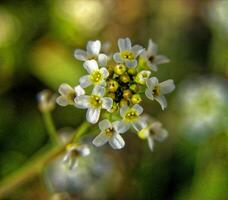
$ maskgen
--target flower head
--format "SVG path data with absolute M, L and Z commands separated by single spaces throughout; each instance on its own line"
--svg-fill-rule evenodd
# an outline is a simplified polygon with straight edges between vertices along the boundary
M 154 100 L 154 99 L 159 102 L 163 110 L 167 107 L 167 103 L 166 99 L 164 95 L 172 92 L 175 88 L 175 86 L 173 80 L 170 79 L 163 82 L 159 83 L 158 79 L 155 77 L 151 77 L 153 78 L 148 79 L 146 83 L 147 84 L 147 88 L 145 92 L 146 95 L 149 99 Z
M 154 141 L 163 141 L 168 135 L 168 134 L 167 130 L 163 128 L 161 123 L 157 121 L 153 120 L 153 119 L 146 115 L 145 114 L 142 118 L 142 122 L 143 128 L 138 132 L 138 136 L 142 139 L 147 139 L 148 143 L 148 145 L 151 151 L 153 151 L 154 147 Z
M 142 125 L 141 121 L 140 116 L 143 112 L 143 108 L 140 105 L 136 104 L 131 107 L 126 106 L 126 105 L 120 108 L 120 114 L 122 118 L 122 120 L 119 125 L 120 127 L 121 125 L 121 131 L 122 129 L 124 133 L 125 132 L 129 129 L 131 125 L 133 126 L 135 130 L 139 131 L 141 129 Z
M 77 96 L 84 95 L 85 93 L 84 89 L 79 85 L 74 88 L 73 88 L 69 85 L 65 83 L 64 83 L 60 85 L 58 90 L 60 94 L 59 98 L 58 96 L 56 100 L 56 101 L 59 105 L 64 106 L 70 105 L 74 105 L 74 100 Z
M 151 70 L 156 71 L 157 71 L 157 65 L 160 64 L 168 63 L 169 61 L 169 60 L 166 56 L 162 55 L 158 55 L 157 52 L 157 45 L 150 39 L 149 41 L 147 50 L 144 50 L 141 56 L 141 57 L 146 63 L 148 67 L 150 67 Z
M 137 60 L 136 58 L 143 52 L 143 48 L 141 46 L 137 45 L 131 46 L 131 42 L 129 38 L 124 38 L 126 39 L 121 38 L 118 40 L 118 44 L 119 50 L 120 52 L 115 53 L 113 56 L 114 61 L 118 63 L 124 63 L 127 67 L 131 67 L 133 68 L 137 66 Z
M 99 122 L 99 127 L 101 131 L 101 133 L 93 140 L 93 144 L 98 147 L 103 145 L 108 142 L 113 149 L 120 149 L 124 147 L 125 143 L 123 139 L 120 135 L 119 133 L 123 133 L 123 131 L 119 125 L 120 122 L 119 121 L 111 122 L 108 120 L 106 119 Z
M 76 107 L 83 109 L 88 109 L 86 115 L 86 117 L 89 122 L 94 124 L 98 122 L 100 115 L 101 109 L 109 110 L 112 107 L 113 101 L 110 97 L 104 97 L 105 92 L 105 88 L 101 86 L 95 86 L 93 90 L 91 95 L 83 95 L 76 97 L 75 101 Z
M 84 65 L 83 65 L 85 69 L 86 69 L 89 74 L 89 75 L 82 76 L 79 81 L 80 81 L 80 85 L 84 88 L 85 88 L 91 85 L 105 85 L 106 82 L 105 81 L 107 78 L 109 74 L 108 70 L 105 67 L 99 68 L 97 62 L 95 60 L 91 60 L 89 61 L 85 61 Z M 103 64 L 105 64 L 105 58 L 103 58 L 102 61 L 99 61 Z
M 80 157 L 84 157 L 89 155 L 90 154 L 90 150 L 87 145 L 79 145 L 79 146 L 75 144 L 68 144 L 66 147 L 66 153 L 63 159 L 64 164 L 66 165 L 68 169 L 72 170 L 76 168 L 78 164 L 78 160 Z

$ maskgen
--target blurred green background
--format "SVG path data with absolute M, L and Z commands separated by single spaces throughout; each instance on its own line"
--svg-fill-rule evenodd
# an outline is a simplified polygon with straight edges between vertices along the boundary
M 158 45 L 160 53 L 165 55 L 171 59 L 171 63 L 160 66 L 155 74 L 160 80 L 173 79 L 177 85 L 176 89 L 168 98 L 168 107 L 163 113 L 157 103 L 146 102 L 146 111 L 161 121 L 169 132 L 169 137 L 164 143 L 156 144 L 154 153 L 150 152 L 145 141 L 140 141 L 135 134 L 126 134 L 126 146 L 122 151 L 114 152 L 102 146 L 101 151 L 105 151 L 116 165 L 113 170 L 117 170 L 119 177 L 117 181 L 114 175 L 89 197 L 78 196 L 70 197 L 48 191 L 43 179 L 33 179 L 28 183 L 11 192 L 5 199 L 13 200 L 40 199 L 116 199 L 187 200 L 228 200 L 228 86 L 227 82 L 228 72 L 228 1 L 212 0 L 103 0 L 56 0 L 44 1 L 32 0 L 10 1 L 2 0 L 0 4 L 0 180 L 20 168 L 40 149 L 49 141 L 41 116 L 38 110 L 36 96 L 39 91 L 46 88 L 56 91 L 59 85 L 64 82 L 74 85 L 78 84 L 78 78 L 85 72 L 82 67 L 82 63 L 75 60 L 73 54 L 75 47 L 84 49 L 88 40 L 98 39 L 103 42 L 110 41 L 113 53 L 117 48 L 117 41 L 119 37 L 130 37 L 133 42 L 147 47 L 148 39 L 152 38 Z M 57 128 L 68 127 L 77 127 L 84 119 L 84 111 L 78 110 L 71 107 L 63 108 L 58 107 L 54 110 L 53 115 Z M 106 193 L 101 197 L 98 193 L 103 189 Z M 115 187 L 111 190 L 104 189 L 111 186 L 115 183 Z M 81 188 L 86 191 L 86 186 Z

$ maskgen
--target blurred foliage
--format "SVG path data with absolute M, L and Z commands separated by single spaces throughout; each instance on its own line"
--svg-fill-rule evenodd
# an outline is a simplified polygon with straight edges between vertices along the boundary
M 227 92 L 228 62 L 228 1 L 168 0 L 69 0 L 63 1 L 57 0 L 40 2 L 36 0 L 7 1 L 3 0 L 0 4 L 0 170 L 0 179 L 17 170 L 48 142 L 47 133 L 37 108 L 36 95 L 41 90 L 47 88 L 57 91 L 58 86 L 64 82 L 74 85 L 78 84 L 78 79 L 84 72 L 82 64 L 74 59 L 73 54 L 75 48 L 84 48 L 87 40 L 99 39 L 103 42 L 110 41 L 112 50 L 116 48 L 116 42 L 119 37 L 129 37 L 136 43 L 140 43 L 146 46 L 150 37 L 158 44 L 159 53 L 166 55 L 171 59 L 171 63 L 159 67 L 159 74 L 161 81 L 172 77 L 177 85 L 177 90 L 168 97 L 169 106 L 165 113 L 161 111 L 155 102 L 150 106 L 146 103 L 148 110 L 161 121 L 170 133 L 169 137 L 164 143 L 156 145 L 155 152 L 151 153 L 145 143 L 129 133 L 126 138 L 127 145 L 122 151 L 114 152 L 103 147 L 100 149 L 110 155 L 116 164 L 116 171 L 122 175 L 118 186 L 115 185 L 115 190 L 104 195 L 103 199 L 178 199 L 224 200 L 228 198 L 228 176 L 227 172 L 228 162 L 228 130 L 227 123 L 228 115 L 227 108 L 228 96 Z M 12 192 L 6 199 L 12 200 L 19 199 L 64 199 L 65 194 L 57 194 L 47 193 L 44 189 L 44 182 L 36 179 Z M 53 114 L 57 128 L 68 127 L 77 127 L 84 119 L 84 111 L 70 108 L 61 108 L 57 107 Z M 222 86 L 222 90 L 210 86 L 206 100 L 196 101 L 191 96 L 185 100 L 184 107 L 180 103 L 179 98 L 188 96 L 194 91 L 199 91 L 199 96 L 205 91 L 201 84 L 203 80 L 211 81 Z M 200 129 L 194 124 L 197 120 L 202 122 L 205 117 L 210 117 L 209 109 L 201 102 L 206 102 L 215 110 L 217 119 L 210 121 L 210 129 Z M 225 97 L 221 107 L 216 107 L 220 102 L 214 104 L 210 94 L 210 88 L 215 90 Z M 113 185 L 110 178 L 102 187 Z M 192 127 L 194 127 L 194 141 L 188 136 L 193 134 Z M 193 120 L 185 126 L 185 122 L 189 119 Z M 95 196 L 89 199 L 99 199 Z

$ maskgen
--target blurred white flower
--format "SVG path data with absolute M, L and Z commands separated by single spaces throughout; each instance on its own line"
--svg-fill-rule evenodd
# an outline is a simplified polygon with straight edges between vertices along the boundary
M 170 79 L 163 82 L 159 83 L 158 79 L 155 77 L 151 77 L 153 78 L 148 79 L 146 83 L 147 84 L 147 88 L 145 92 L 145 94 L 149 99 L 153 100 L 155 99 L 161 106 L 163 111 L 167 106 L 167 102 L 166 99 L 164 95 L 172 92 L 175 88 L 175 86 L 173 80 Z
M 108 70 L 104 67 L 103 67 L 99 69 L 97 62 L 95 60 L 91 60 L 89 61 L 85 61 L 84 65 L 83 65 L 85 69 L 86 69 L 89 74 L 89 75 L 82 76 L 79 81 L 80 81 L 80 85 L 84 88 L 85 88 L 91 85 L 105 85 L 106 83 L 105 81 L 109 74 Z M 106 62 L 106 57 L 101 56 L 100 59 L 101 66 L 104 66 L 107 61 Z
M 90 153 L 90 149 L 85 145 L 79 145 L 79 146 L 75 144 L 68 144 L 66 147 L 66 153 L 63 159 L 63 162 L 69 170 L 73 170 L 77 168 L 79 158 L 82 157 L 88 156 Z
M 143 112 L 143 108 L 140 105 L 136 104 L 131 107 L 129 107 L 126 105 L 120 108 L 120 114 L 123 119 L 122 120 L 118 125 L 119 127 L 117 128 L 123 132 L 123 133 L 127 131 L 130 127 L 131 125 L 137 131 L 139 131 L 142 127 L 142 122 L 140 116 Z
M 98 147 L 103 145 L 108 142 L 113 149 L 120 149 L 124 147 L 125 143 L 123 139 L 120 135 L 119 133 L 123 133 L 119 126 L 117 125 L 120 123 L 119 121 L 111 122 L 108 120 L 106 119 L 99 122 L 99 127 L 101 131 L 101 133 L 93 140 L 93 144 Z
M 99 119 L 101 110 L 102 109 L 108 110 L 112 108 L 113 100 L 109 97 L 104 97 L 105 92 L 105 88 L 101 86 L 95 86 L 92 92 L 92 95 L 88 96 L 89 95 L 82 95 L 75 98 L 75 101 L 76 107 L 83 109 L 88 109 L 86 114 L 86 118 L 88 121 L 89 122 L 93 124 L 97 123 Z
M 161 126 L 163 125 L 159 122 L 154 120 L 148 116 L 146 115 L 145 114 L 142 118 L 142 120 L 143 128 L 139 131 L 138 132 L 138 136 L 142 139 L 147 139 L 148 143 L 148 145 L 151 151 L 153 151 L 154 147 L 154 141 L 160 141 L 158 142 L 165 140 L 168 135 L 168 131 Z
M 56 102 L 61 106 L 74 105 L 74 100 L 77 96 L 84 95 L 85 93 L 84 89 L 79 85 L 74 88 L 73 88 L 69 85 L 65 83 L 64 83 L 60 85 L 58 90 L 60 94 L 60 95 L 61 96 L 57 97 Z
M 150 39 L 149 41 L 147 50 L 144 50 L 142 54 L 141 53 L 141 58 L 145 61 L 146 61 L 147 66 L 149 66 L 151 70 L 156 71 L 157 71 L 157 65 L 160 64 L 168 63 L 170 61 L 166 56 L 162 55 L 158 55 L 157 52 L 157 45 Z
M 128 38 L 122 39 L 124 38 L 120 38 L 118 41 L 118 47 L 120 51 L 120 52 L 115 53 L 113 56 L 114 61 L 118 63 L 122 63 L 126 64 L 127 67 L 133 68 L 137 66 L 137 62 L 136 58 L 143 52 L 143 48 L 139 45 L 135 45 L 132 47 L 130 39 Z

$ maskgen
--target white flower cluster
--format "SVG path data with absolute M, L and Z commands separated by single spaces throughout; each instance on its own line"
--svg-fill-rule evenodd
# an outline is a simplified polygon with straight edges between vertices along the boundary
M 60 106 L 74 105 L 78 108 L 83 109 L 87 109 L 86 116 L 87 121 L 94 125 L 101 119 L 99 126 L 101 132 L 93 141 L 94 146 L 101 146 L 108 142 L 113 149 L 120 149 L 124 147 L 125 143 L 121 135 L 127 131 L 132 127 L 142 136 L 142 130 L 146 130 L 149 127 L 155 127 L 156 133 L 165 132 L 161 129 L 159 124 L 151 125 L 151 120 L 144 120 L 142 104 L 142 97 L 144 93 L 149 100 L 156 100 L 161 106 L 163 111 L 167 106 L 165 95 L 173 91 L 175 87 L 173 80 L 169 80 L 159 83 L 158 79 L 153 76 L 153 71 L 157 71 L 157 65 L 169 62 L 169 59 L 162 55 L 157 55 L 157 48 L 156 44 L 149 40 L 148 48 L 146 49 L 139 45 L 132 45 L 129 38 L 122 38 L 118 40 L 119 52 L 114 53 L 112 57 L 101 52 L 102 46 L 100 41 L 88 41 L 86 51 L 79 49 L 75 50 L 75 58 L 84 62 L 83 66 L 88 73 L 87 75 L 81 77 L 78 85 L 74 88 L 65 83 L 59 86 L 59 91 L 60 95 L 56 101 Z M 151 138 L 149 132 L 144 133 L 143 138 Z M 148 139 L 151 150 L 153 145 L 151 139 Z M 91 94 L 87 95 L 86 92 L 91 91 L 91 87 L 93 88 Z M 114 122 L 112 119 L 116 119 Z

